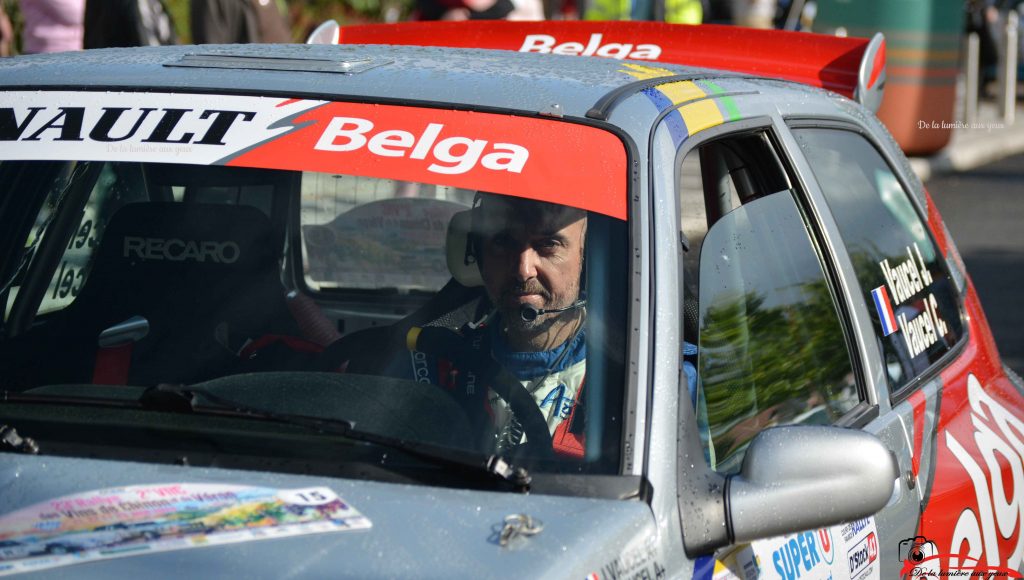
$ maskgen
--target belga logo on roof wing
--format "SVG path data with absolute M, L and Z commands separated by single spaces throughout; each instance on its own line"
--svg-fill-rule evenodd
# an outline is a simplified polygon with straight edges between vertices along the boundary
M 334 117 L 328 124 L 320 138 L 314 146 L 316 150 L 342 152 L 356 151 L 365 147 L 373 154 L 384 157 L 406 157 L 417 160 L 429 160 L 434 161 L 426 168 L 431 172 L 451 175 L 467 173 L 479 163 L 485 169 L 521 173 L 529 157 L 529 151 L 523 146 L 511 143 L 490 143 L 486 140 L 474 139 L 462 136 L 447 136 L 438 141 L 446 125 L 430 122 L 419 136 L 405 130 L 389 129 L 370 134 L 375 126 L 371 120 L 354 117 Z
M 551 53 L 556 54 L 578 56 L 595 56 L 619 59 L 626 59 L 657 60 L 661 55 L 662 51 L 661 47 L 655 44 L 632 44 L 612 43 L 602 44 L 603 36 L 599 33 L 592 33 L 585 45 L 579 42 L 567 42 L 556 44 L 557 40 L 552 36 L 544 34 L 532 34 L 526 36 L 519 52 Z

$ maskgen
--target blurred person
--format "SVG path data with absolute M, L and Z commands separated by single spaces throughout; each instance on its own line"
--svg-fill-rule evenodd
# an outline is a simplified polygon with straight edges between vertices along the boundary
M 998 42 L 1000 18 L 996 0 L 967 0 L 966 4 L 965 33 L 977 33 L 979 41 L 979 71 L 978 96 L 984 98 L 988 96 L 986 85 L 996 79 L 1001 49 Z
M 97 48 L 165 45 L 177 43 L 177 37 L 170 14 L 162 0 L 86 0 L 84 23 L 84 49 Z
M 285 13 L 275 0 L 192 0 L 190 7 L 190 19 L 193 42 L 197 44 L 216 43 L 287 43 L 292 41 L 290 29 Z
M 741 26 L 753 28 L 770 29 L 774 28 L 777 9 L 777 0 L 733 0 L 732 12 L 735 24 Z
M 78 50 L 83 49 L 83 22 L 85 7 L 85 0 L 20 0 L 19 5 L 24 23 L 22 35 L 24 53 L 45 53 Z
M 584 14 L 585 20 L 626 20 L 661 21 L 678 24 L 700 24 L 704 22 L 704 15 L 710 9 L 706 4 L 707 0 L 591 0 L 586 3 Z
M 542 20 L 544 16 L 541 0 L 417 0 L 413 20 L 474 20 L 495 19 L 518 20 Z
M 13 27 L 10 19 L 3 8 L 2 4 L 0 4 L 0 57 L 9 56 L 13 55 L 13 46 L 14 36 Z
M 714 24 L 734 24 L 733 13 L 733 0 L 707 0 L 704 13 L 704 22 Z

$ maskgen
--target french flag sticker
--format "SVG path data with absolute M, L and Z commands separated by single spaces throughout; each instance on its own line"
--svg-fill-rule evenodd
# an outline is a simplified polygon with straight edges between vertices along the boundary
M 883 336 L 888 336 L 898 330 L 895 316 L 885 285 L 877 287 L 871 292 L 873 300 L 879 315 L 883 332 Z

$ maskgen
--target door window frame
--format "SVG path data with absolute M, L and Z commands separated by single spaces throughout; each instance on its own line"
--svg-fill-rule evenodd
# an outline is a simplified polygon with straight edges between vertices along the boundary
M 939 377 L 940 372 L 961 355 L 970 339 L 970 326 L 965 318 L 966 292 L 961 291 L 956 279 L 955 264 L 950 263 L 949 256 L 943 254 L 931 226 L 926 209 L 924 192 L 917 190 L 904 172 L 903 165 L 868 129 L 847 119 L 820 117 L 792 116 L 784 119 L 787 132 L 794 129 L 818 129 L 847 131 L 859 135 L 880 155 L 906 194 L 917 216 L 925 226 L 925 231 L 951 280 L 962 328 L 962 334 L 958 342 L 925 370 L 909 380 L 897 391 L 890 390 L 887 377 L 884 373 L 876 379 L 876 390 L 879 401 L 887 400 L 892 407 L 902 402 L 923 386 Z M 871 340 L 862 339 L 861 348 L 872 350 L 871 354 L 882 365 L 884 358 L 874 337 L 874 329 L 870 327 L 870 311 L 860 285 L 850 263 L 852 275 L 846 281 L 854 295 L 860 299 L 852 299 L 852 304 L 859 308 L 863 302 L 862 320 L 866 322 L 871 332 Z M 793 155 L 798 157 L 810 170 L 810 164 L 792 133 Z M 837 227 L 835 241 L 842 249 L 840 253 L 845 261 L 850 262 Z M 828 205 L 821 190 L 817 190 L 820 202 L 828 214 Z M 817 179 L 812 170 L 807 176 L 817 187 Z
M 807 185 L 806 175 L 800 171 L 801 164 L 809 168 L 798 145 L 781 118 L 774 116 L 758 116 L 725 123 L 702 131 L 683 142 L 677 150 L 673 168 L 675 172 L 673 181 L 677 198 L 681 187 L 679 170 L 684 159 L 691 153 L 712 141 L 747 133 L 763 132 L 790 183 L 790 189 L 807 228 L 809 242 L 817 255 L 833 300 L 861 401 L 832 425 L 860 429 L 878 416 L 880 411 L 876 383 L 869 375 L 869 352 L 864 349 L 864 343 L 856 322 L 864 314 L 855 310 L 850 282 L 853 273 L 852 266 L 846 272 L 835 248 L 842 248 L 837 228 L 820 191 L 811 191 Z M 683 251 L 680 247 L 679 257 L 680 289 L 684 288 Z M 689 404 L 689 399 L 681 397 L 681 403 Z M 683 201 L 677 200 L 681 214 Z M 680 312 L 680 329 L 684 326 Z M 839 254 L 846 259 L 842 249 Z M 685 241 L 685 234 L 679 237 Z

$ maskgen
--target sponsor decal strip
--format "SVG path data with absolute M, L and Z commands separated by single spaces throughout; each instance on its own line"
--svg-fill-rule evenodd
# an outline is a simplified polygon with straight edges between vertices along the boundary
M 964 509 L 957 517 L 948 551 L 950 569 L 966 566 L 1019 569 L 1024 561 L 1024 536 L 1021 529 L 1024 518 L 1024 505 L 1019 491 L 1024 484 L 1024 423 L 992 394 L 986 390 L 974 374 L 968 374 L 966 389 L 970 412 L 968 429 L 945 429 L 945 445 L 967 476 L 973 491 L 975 508 Z M 964 497 L 958 494 L 962 503 Z
M 0 160 L 77 160 L 161 162 L 237 166 L 347 174 L 480 190 L 569 205 L 625 220 L 627 212 L 627 171 L 625 147 L 618 137 L 602 129 L 558 120 L 432 108 L 222 95 L 45 91 L 6 92 L 0 99 Z
M 720 557 L 715 566 L 711 580 L 823 580 L 829 578 L 855 580 L 880 580 L 879 539 L 874 518 L 866 518 L 838 526 L 807 531 L 791 535 L 761 540 L 736 548 Z M 705 576 L 695 570 L 694 579 L 704 580 Z

